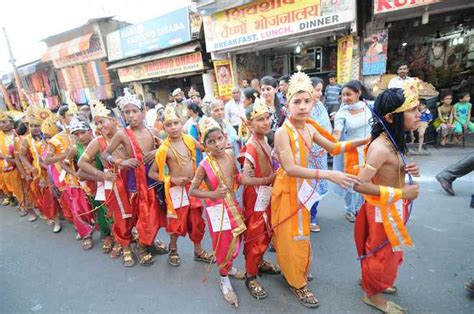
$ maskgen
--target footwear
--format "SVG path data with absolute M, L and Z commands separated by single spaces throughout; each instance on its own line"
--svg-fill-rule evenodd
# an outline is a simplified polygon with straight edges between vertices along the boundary
M 467 282 L 466 282 L 464 286 L 466 291 L 469 292 L 473 297 L 474 295 L 474 278 L 469 279 Z
M 245 277 L 245 272 L 241 271 L 234 267 L 233 266 L 231 270 L 228 274 L 228 276 L 233 278 L 237 280 L 243 280 L 247 277 Z
M 405 313 L 408 311 L 397 304 L 391 301 L 387 301 L 386 306 L 385 308 L 382 307 L 377 305 L 370 300 L 367 296 L 364 296 L 362 300 L 366 304 L 370 306 L 375 308 L 384 313 L 393 314 L 400 314 Z
M 269 261 L 263 260 L 263 258 L 258 266 L 259 275 L 260 274 L 272 274 L 272 275 L 281 273 L 281 269 L 275 264 Z
M 438 175 L 435 176 L 435 178 L 440 184 L 444 191 L 450 195 L 454 197 L 455 193 L 452 187 L 452 182 L 449 181 L 445 179 L 438 174 Z
M 80 240 L 82 240 L 82 238 L 79 233 L 77 233 L 75 239 L 79 241 Z
M 177 253 L 177 249 L 170 249 L 169 252 L 168 261 L 171 266 L 176 267 L 180 266 L 181 262 L 179 254 Z
M 238 299 L 233 289 L 225 289 L 225 288 L 222 282 L 220 284 L 220 288 L 224 297 L 225 301 L 230 304 L 237 308 L 238 306 Z
M 310 224 L 310 231 L 316 233 L 317 233 L 321 231 L 319 225 L 315 224 L 311 223 L 313 224 Z
M 113 259 L 116 259 L 122 255 L 122 246 L 120 244 L 116 243 L 114 243 L 113 247 L 110 253 L 110 257 Z
M 89 237 L 85 238 L 82 245 L 82 249 L 85 251 L 86 251 L 90 250 L 93 246 L 93 242 L 92 237 Z
M 206 263 L 212 263 L 212 264 L 216 262 L 215 256 L 211 253 L 205 252 L 207 251 L 202 250 L 201 253 L 197 254 L 199 253 L 194 252 L 194 261 L 198 261 Z
M 167 248 L 167 244 L 159 240 L 156 240 L 148 249 L 149 252 L 154 255 L 163 255 L 168 253 L 169 251 Z
M 134 252 L 137 257 L 139 264 L 143 266 L 148 266 L 152 265 L 155 261 L 152 254 L 148 252 L 145 246 L 138 244 L 137 244 Z M 125 250 L 124 253 L 125 255 Z
M 319 302 L 310 289 L 306 286 L 302 288 L 298 289 L 294 288 L 290 286 L 290 289 L 297 298 L 302 305 L 308 308 L 315 308 L 319 306 Z
M 102 250 L 104 254 L 109 254 L 112 250 L 113 244 L 113 240 L 111 236 L 106 236 L 104 240 L 103 241 Z
M 245 284 L 251 296 L 258 300 L 263 299 L 267 297 L 267 294 L 264 288 L 260 283 L 255 276 L 247 278 L 246 277 Z
M 345 217 L 349 222 L 354 223 L 355 221 L 355 215 L 353 213 L 349 212 L 347 212 L 346 214 L 345 212 Z
M 2 206 L 6 206 L 10 205 L 10 199 L 8 198 L 4 198 L 3 202 L 1 204 Z
M 130 247 L 127 247 L 123 248 L 123 266 L 127 267 L 131 267 L 135 266 L 136 263 L 133 257 L 133 255 Z
M 25 210 L 21 210 L 20 209 L 19 214 L 20 217 L 24 217 L 29 214 L 28 213 L 26 210 Z
M 33 222 L 37 220 L 38 217 L 34 214 L 29 214 L 28 222 L 29 220 L 29 222 Z
M 62 228 L 60 224 L 54 224 L 53 228 L 52 232 L 53 230 L 53 233 L 58 233 L 60 232 Z

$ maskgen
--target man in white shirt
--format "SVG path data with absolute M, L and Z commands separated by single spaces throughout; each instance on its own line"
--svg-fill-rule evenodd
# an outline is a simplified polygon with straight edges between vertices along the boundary
M 389 81 L 388 88 L 403 88 L 404 84 L 405 81 L 409 81 L 414 80 L 414 78 L 408 76 L 409 71 L 408 64 L 404 62 L 403 62 L 399 64 L 397 71 L 398 76 L 393 78 Z
M 241 121 L 241 117 L 244 117 L 245 111 L 243 104 L 241 100 L 241 92 L 238 86 L 232 89 L 232 97 L 233 99 L 226 103 L 225 108 L 225 120 L 229 121 L 237 132 Z
M 157 116 L 157 112 L 155 108 L 155 102 L 151 101 L 149 101 L 145 103 L 146 113 L 146 119 L 145 119 L 147 127 L 152 128 L 154 127 Z

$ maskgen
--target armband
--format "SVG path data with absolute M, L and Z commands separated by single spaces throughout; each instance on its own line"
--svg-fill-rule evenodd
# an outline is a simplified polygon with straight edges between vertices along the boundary
M 91 159 L 89 155 L 85 152 L 84 152 L 81 157 L 89 161 Z
M 365 163 L 363 167 L 368 169 L 369 170 L 373 171 L 377 171 L 378 169 L 374 167 L 367 163 Z
M 332 155 L 338 155 L 351 149 L 352 147 L 352 141 L 341 141 L 343 142 L 339 142 L 335 143 L 335 146 L 332 152 Z

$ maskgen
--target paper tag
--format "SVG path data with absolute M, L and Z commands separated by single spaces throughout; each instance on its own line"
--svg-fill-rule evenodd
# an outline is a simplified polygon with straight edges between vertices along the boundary
M 315 203 L 321 199 L 321 197 L 317 191 L 316 192 L 316 188 L 312 188 L 310 184 L 305 180 L 304 179 L 302 183 L 298 192 L 298 197 L 301 203 L 305 206 L 307 210 L 311 210 L 311 209 L 314 204 Z
M 216 204 L 218 205 L 211 206 L 206 208 L 207 214 L 208 214 L 211 225 L 212 232 L 216 232 L 228 230 L 231 230 L 231 226 L 230 222 L 229 217 L 225 208 L 223 208 L 224 204 Z M 221 225 L 222 211 L 224 211 L 223 216 L 222 228 L 221 230 Z
M 189 200 L 185 187 L 179 186 L 174 186 L 169 189 L 169 191 L 173 206 L 173 208 L 177 209 L 190 204 Z
M 398 200 L 395 204 L 396 209 L 402 221 L 404 221 L 403 204 L 403 200 Z M 380 207 L 376 207 L 375 216 L 375 221 L 376 223 L 380 223 L 384 222 L 382 220 L 381 208 Z M 389 210 L 387 207 L 389 219 L 391 218 L 391 215 Z
M 254 212 L 261 212 L 266 211 L 267 208 L 270 203 L 272 192 L 272 187 L 263 185 L 258 188 L 256 202 L 254 208 Z
M 107 190 L 111 190 L 113 189 L 113 185 L 112 181 L 104 181 L 104 189 Z M 104 172 L 107 173 L 109 172 L 109 169 L 104 169 Z
M 61 171 L 58 180 L 59 178 L 59 182 L 63 182 L 65 178 L 66 174 L 66 172 L 63 168 Z
M 97 189 L 95 197 L 95 200 L 100 201 L 105 201 L 106 198 L 105 193 L 104 182 L 99 181 L 98 183 L 97 181 Z

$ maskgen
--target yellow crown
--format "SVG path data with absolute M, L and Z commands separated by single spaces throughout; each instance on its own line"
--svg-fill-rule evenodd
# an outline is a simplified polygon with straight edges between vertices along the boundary
M 93 118 L 98 117 L 109 117 L 111 112 L 111 110 L 107 109 L 105 105 L 99 100 L 92 100 L 90 104 L 91 104 L 91 113 Z
M 177 113 L 175 109 L 172 105 L 167 105 L 164 110 L 163 115 L 163 122 L 166 122 L 170 120 L 180 120 L 180 118 Z
M 16 121 L 21 119 L 24 117 L 24 113 L 20 111 L 14 110 L 10 110 L 12 111 L 0 111 L 0 120 L 12 120 Z
M 53 136 L 60 132 L 56 124 L 57 120 L 56 116 L 52 114 L 42 123 L 41 128 L 42 133 L 47 134 L 50 136 Z
M 52 113 L 47 109 L 34 105 L 31 105 L 27 108 L 26 113 L 26 121 L 31 124 L 37 124 L 41 125 Z
M 391 113 L 399 113 L 404 112 L 418 106 L 419 102 L 419 87 L 420 81 L 417 79 L 413 80 L 409 80 L 411 81 L 406 80 L 404 83 L 404 88 L 403 86 L 405 100 L 403 104 Z
M 77 104 L 69 97 L 71 96 L 67 96 L 67 100 L 68 110 L 66 113 L 66 114 L 70 114 L 74 115 L 78 113 L 78 109 Z
M 266 104 L 263 98 L 256 97 L 255 100 L 254 104 L 252 106 L 252 110 L 250 114 L 250 119 L 252 120 L 258 116 L 267 113 L 271 114 L 271 110 Z
M 204 139 L 211 130 L 220 129 L 221 129 L 220 125 L 212 118 L 208 117 L 203 117 L 199 122 L 199 128 L 201 135 L 202 139 Z
M 288 102 L 296 93 L 301 92 L 305 92 L 309 93 L 312 98 L 313 92 L 313 88 L 311 80 L 309 76 L 303 72 L 302 72 L 298 68 L 298 72 L 294 73 L 290 78 L 288 87 L 287 96 Z

